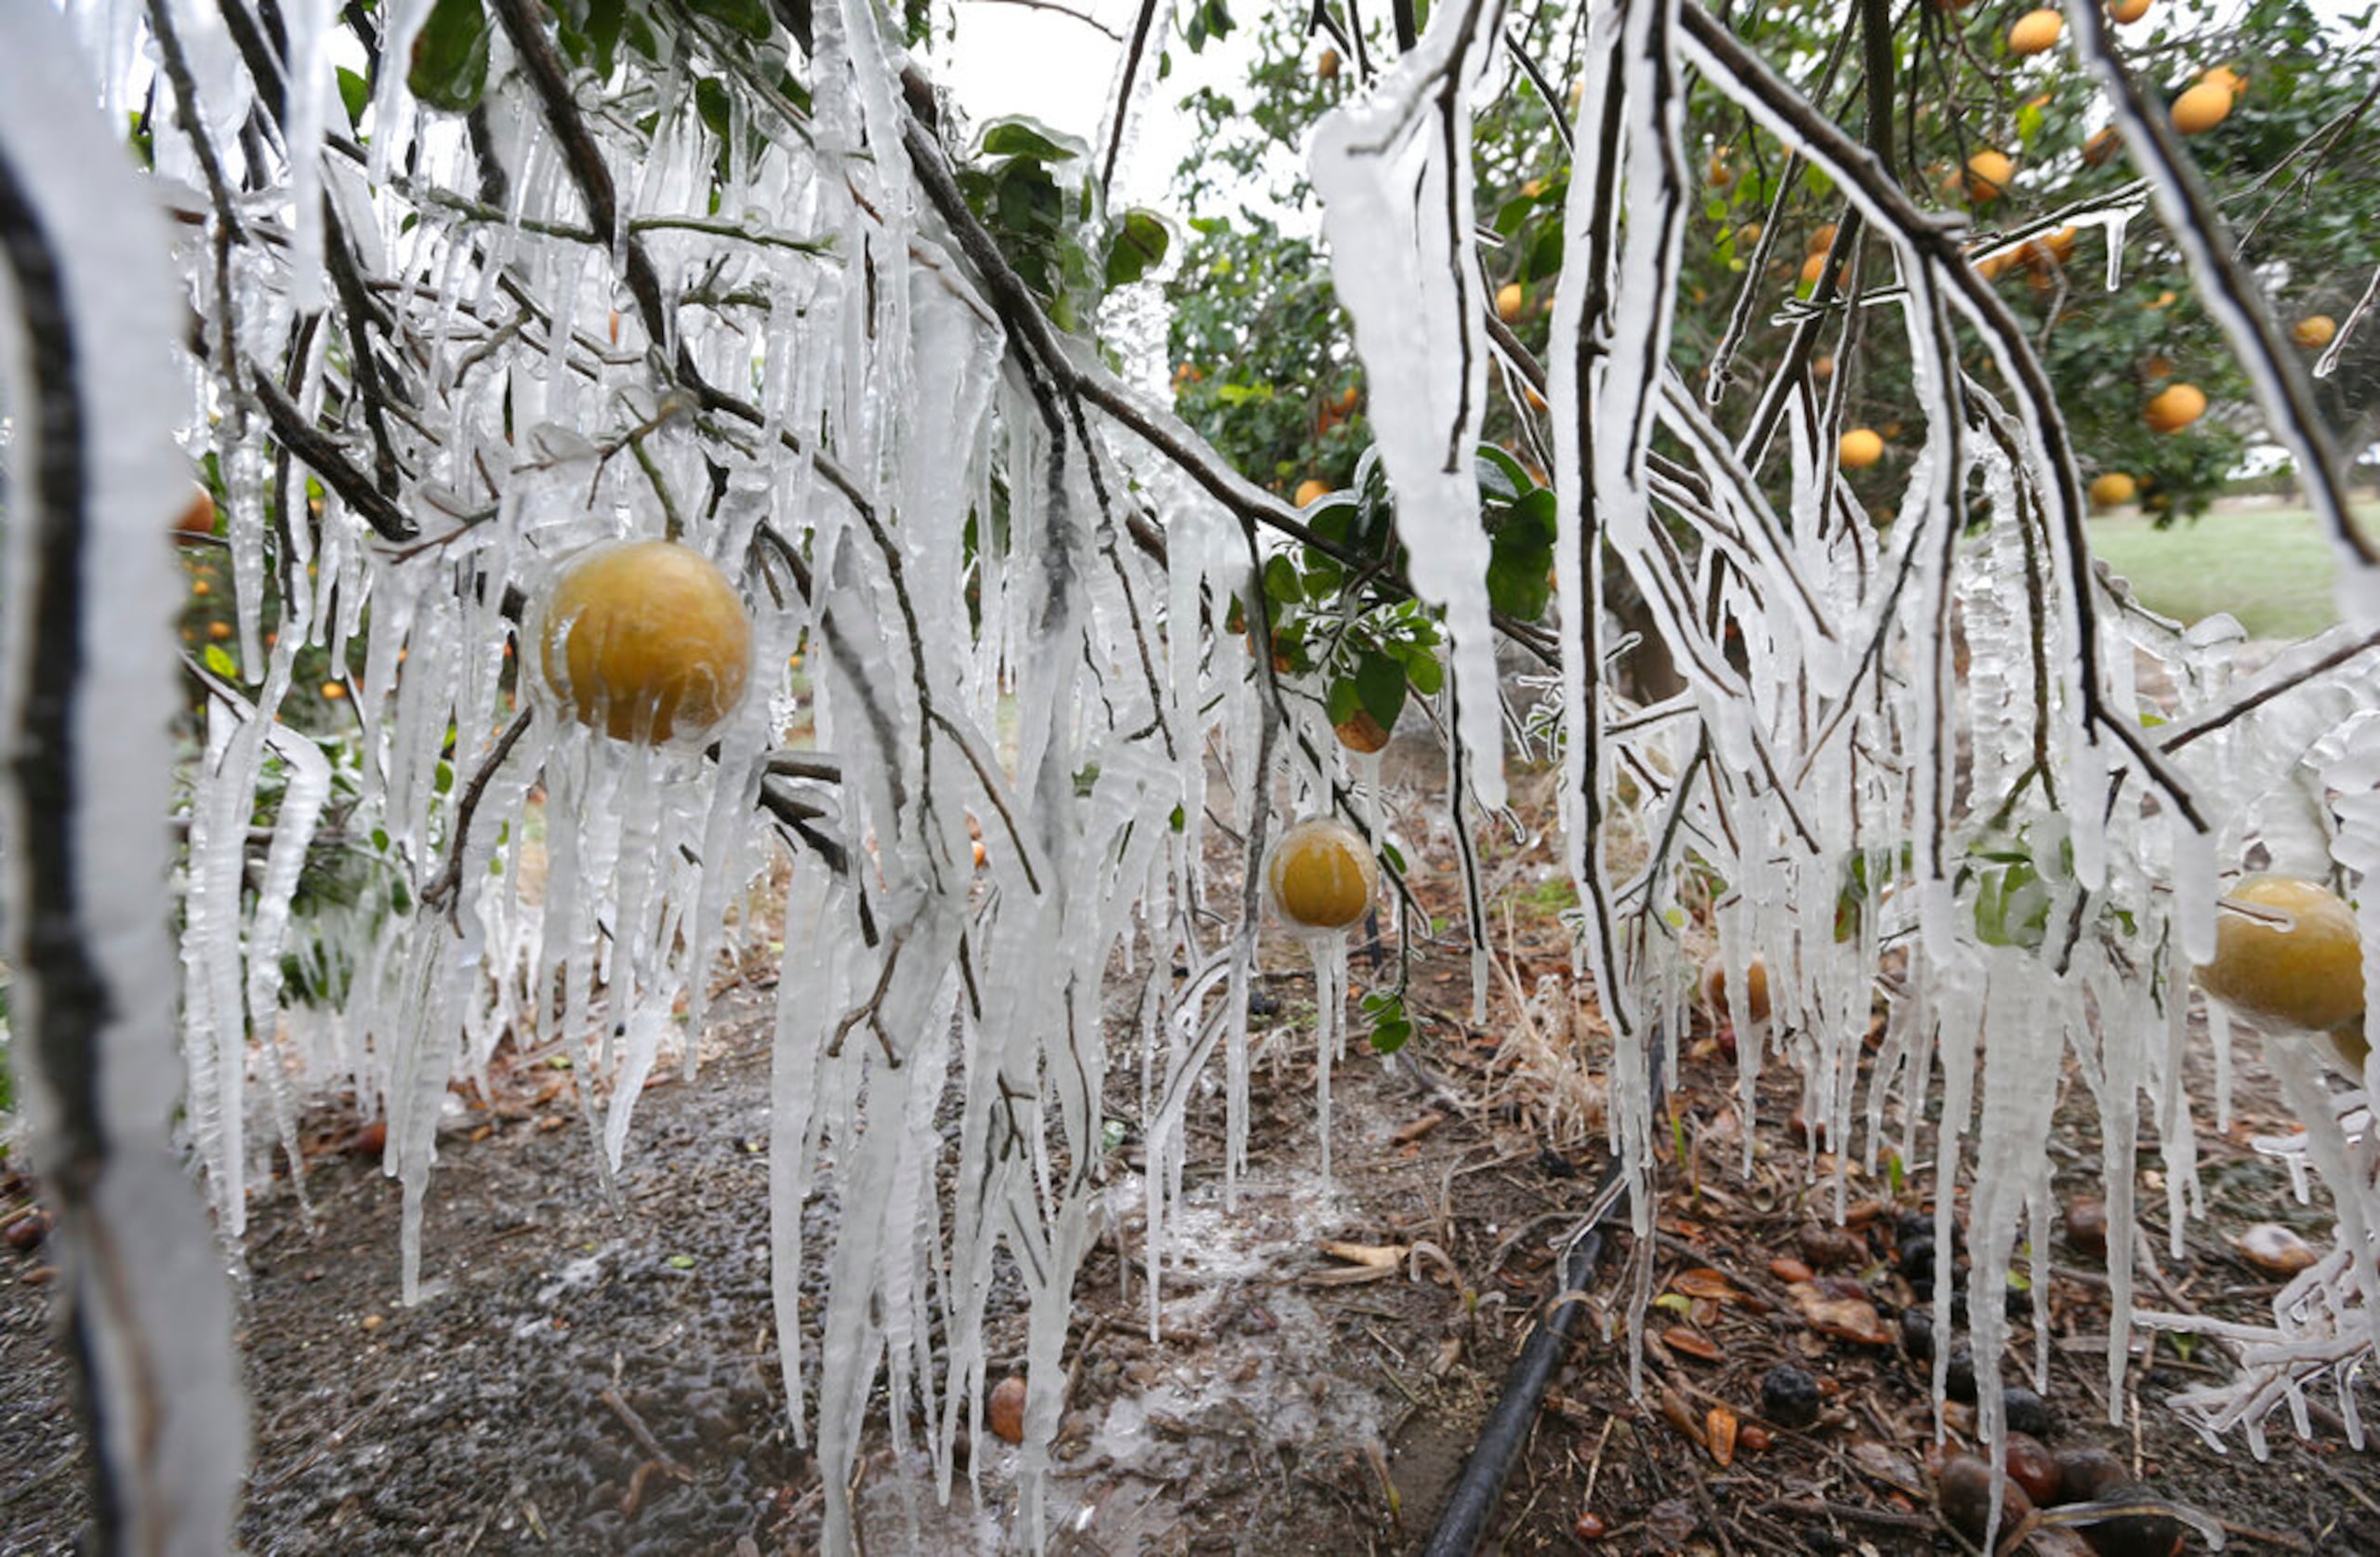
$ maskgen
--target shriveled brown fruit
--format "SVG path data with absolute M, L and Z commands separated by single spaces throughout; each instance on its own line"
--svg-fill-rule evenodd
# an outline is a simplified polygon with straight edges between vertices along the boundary
M 987 1424 L 994 1434 L 1004 1442 L 1012 1445 L 1022 1444 L 1025 1433 L 1025 1417 L 1027 1391 L 1026 1379 L 1022 1375 L 1010 1375 L 999 1380 L 991 1392 L 986 1408 Z

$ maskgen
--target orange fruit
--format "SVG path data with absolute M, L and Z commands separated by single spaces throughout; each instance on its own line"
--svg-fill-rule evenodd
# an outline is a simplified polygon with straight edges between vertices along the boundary
M 1345 388 L 1336 402 L 1336 409 L 1343 416 L 1353 415 L 1360 401 L 1360 392 L 1357 387 L 1351 385 Z
M 1514 282 L 1504 284 L 1499 291 L 1496 297 L 1496 308 L 1500 319 L 1507 324 L 1515 323 L 1522 318 L 1525 305 L 1525 292 L 1521 284 Z
M 2208 78 L 2190 87 L 2174 100 L 2171 111 L 2172 124 L 2182 135 L 2196 135 L 2207 132 L 2220 125 L 2231 111 L 2234 99 L 2233 89 L 2221 83 Z
M 1323 82 L 1334 81 L 1340 73 L 1342 61 L 1341 57 L 1335 48 L 1326 48 L 1318 57 L 1316 62 L 1316 76 Z
M 335 680 L 324 682 L 320 688 L 320 695 L 326 700 L 337 701 L 344 699 L 347 695 L 347 690 L 342 682 Z
M 2250 875 L 2232 886 L 2224 899 L 2288 915 L 2286 926 L 2232 912 L 2219 912 L 2215 960 L 2196 970 L 2198 983 L 2212 996 L 2260 1025 L 2297 1031 L 2333 1032 L 2352 1024 L 2359 1045 L 2365 1006 L 2360 931 L 2352 908 L 2327 888 L 2316 882 L 2281 876 Z
M 208 623 L 207 635 L 211 640 L 219 642 L 229 640 L 233 634 L 234 630 L 231 624 L 225 621 L 218 620 Z
M 1304 508 L 1329 495 L 1331 489 L 1327 482 L 1316 478 L 1307 478 L 1296 490 L 1293 500 L 1299 508 Z
M 1964 191 L 1972 202 L 1978 205 L 1989 204 L 2006 191 L 2013 178 L 2014 165 L 2010 158 L 1999 151 L 1988 149 L 1977 152 L 1968 159 L 1963 176 Z
M 1876 431 L 1864 428 L 1856 428 L 1843 434 L 1839 442 L 1838 454 L 1840 466 L 1847 469 L 1860 469 L 1874 466 L 1883 457 L 1885 446 L 1884 438 Z
M 1012 1375 L 1002 1378 L 992 1391 L 986 1405 L 986 1423 L 995 1436 L 1011 1445 L 1022 1444 L 1025 1432 L 1025 1414 L 1027 1392 L 1026 1381 L 1022 1376 Z
M 1764 958 L 1754 955 L 1748 963 L 1746 970 L 1746 998 L 1749 1016 L 1756 1023 L 1767 1022 L 1771 1011 L 1769 984 Z M 1713 957 L 1705 966 L 1702 981 L 1702 994 L 1705 1004 L 1716 1014 L 1726 1015 L 1729 1010 L 1726 999 L 1726 979 L 1725 966 L 1719 958 Z
M 190 499 L 178 517 L 175 525 L 175 533 L 185 535 L 206 536 L 213 534 L 217 510 L 212 495 L 203 487 L 193 483 Z
M 1827 255 L 1821 252 L 1807 255 L 1799 271 L 1799 284 L 1805 287 L 1815 288 L 1825 274 L 1827 267 Z
M 2189 425 L 2202 416 L 2207 406 L 2206 395 L 2194 386 L 2187 383 L 2175 383 L 2150 399 L 2144 410 L 2144 418 L 2151 430 L 2161 433 L 2171 433 Z
M 1366 710 L 1359 707 L 1349 719 L 1335 725 L 1334 732 L 1342 745 L 1353 751 L 1362 754 L 1374 754 L 1384 748 L 1391 737 L 1391 731 Z
M 1834 359 L 1831 353 L 1822 353 L 1813 361 L 1811 370 L 1815 377 L 1822 381 L 1831 378 L 1834 370 Z
M 2203 72 L 2200 80 L 2202 84 L 2219 86 L 2231 93 L 2235 98 L 2245 91 L 2248 79 L 2227 65 L 2219 65 Z
M 2063 18 L 2056 10 L 2036 9 L 2021 17 L 2010 29 L 2008 39 L 2012 51 L 2020 56 L 2031 56 L 2046 52 L 2056 46 L 2063 31 Z
M 2129 473 L 2110 471 L 2099 475 L 2089 485 L 2089 499 L 2097 508 L 2115 508 L 2133 501 L 2137 494 L 2137 483 Z
M 1726 159 L 1726 153 L 1722 152 L 1712 154 L 1709 160 L 1706 170 L 1709 185 L 1715 190 L 1724 190 L 1733 183 L 1735 175 Z
M 2303 349 L 2318 350 L 2329 344 L 2337 332 L 2335 323 L 2329 315 L 2316 314 L 2301 320 L 2291 328 L 2292 339 Z
M 1830 251 L 1838 235 L 1838 230 L 1835 224 L 1823 224 L 1811 233 L 1805 244 L 1805 254 L 1822 254 Z
M 534 626 L 545 684 L 562 712 L 616 739 L 660 743 L 678 735 L 699 736 L 717 725 L 741 701 L 751 667 L 751 627 L 741 598 L 724 574 L 700 552 L 668 541 L 603 543 L 582 552 L 564 566 L 536 612 Z
M 2109 125 L 2096 132 L 2086 140 L 2082 150 L 2082 154 L 2086 164 L 2093 166 L 2103 165 L 2122 150 L 2122 138 L 2115 126 Z
M 2109 12 L 2111 19 L 2120 24 L 2131 24 L 2138 21 L 2147 15 L 2150 7 L 2151 0 L 2109 0 Z
M 2004 252 L 1987 255 L 1974 261 L 1974 266 L 1978 274 L 1988 282 L 1995 282 L 2003 274 L 2014 260 L 2014 255 Z
M 1265 869 L 1270 899 L 1280 917 L 1302 929 L 1342 930 L 1363 917 L 1378 888 L 1379 868 L 1362 837 L 1336 819 L 1317 816 L 1292 825 L 1276 846 Z

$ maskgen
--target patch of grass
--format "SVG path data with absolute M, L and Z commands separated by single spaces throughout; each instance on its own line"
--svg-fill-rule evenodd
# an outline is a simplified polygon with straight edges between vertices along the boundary
M 2161 532 L 2138 516 L 2102 516 L 2089 521 L 2092 550 L 2130 582 L 2143 604 L 2189 624 L 2222 611 L 2234 615 L 2254 637 L 2294 640 L 2323 630 L 2339 620 L 2334 597 L 2334 562 L 2330 542 L 2307 509 L 2222 508 Z M 2368 523 L 2380 521 L 2380 510 L 2367 506 L 2358 516 Z

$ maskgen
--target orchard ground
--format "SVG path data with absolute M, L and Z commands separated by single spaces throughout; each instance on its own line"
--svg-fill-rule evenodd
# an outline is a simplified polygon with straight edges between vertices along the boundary
M 310 1219 L 278 1176 L 254 1207 L 242 1331 L 257 1444 L 241 1537 L 253 1551 L 812 1552 L 822 1502 L 814 1461 L 790 1438 L 772 1321 L 763 1222 L 771 958 L 758 954 L 722 977 L 700 1080 L 657 1082 L 642 1103 L 615 1207 L 588 1171 L 566 1075 L 537 1049 L 506 1058 L 490 1094 L 453 1094 L 428 1219 L 430 1300 L 397 1307 L 397 1187 L 378 1174 L 374 1130 L 335 1104 L 308 1120 Z M 1500 838 L 1487 864 L 1499 969 L 1486 1022 L 1470 1022 L 1468 960 L 1456 943 L 1420 946 L 1409 1001 L 1417 1036 L 1393 1065 L 1356 1055 L 1336 1075 L 1335 1184 L 1316 1173 L 1311 972 L 1294 943 L 1268 938 L 1256 1001 L 1253 1159 L 1235 1209 L 1223 1203 L 1221 1098 L 1206 1098 L 1152 1340 L 1143 1260 L 1138 1138 L 1126 1129 L 1109 1156 L 1105 1226 L 1078 1290 L 1050 1550 L 1064 1554 L 1411 1551 L 1431 1527 L 1604 1162 L 1600 1081 L 1576 1062 L 1606 1040 L 1596 1010 L 1567 994 L 1568 886 L 1541 845 Z M 1638 1552 L 1971 1551 L 1934 1513 L 1924 1459 L 1934 1436 L 1925 1367 L 1902 1351 L 1897 1312 L 1914 1303 L 1894 1223 L 1932 1202 L 1924 1163 L 1893 1182 L 1851 1169 L 1849 1235 L 1828 1231 L 1832 1159 L 1798 1133 L 1792 1082 L 1772 1067 L 1756 1122 L 1736 1112 L 1731 1035 L 1700 1019 L 1685 1037 L 1657 1240 L 1648 1249 L 1620 1236 L 1596 1284 L 1595 1323 L 1565 1365 L 1504 1500 L 1499 1550 L 1594 1550 Z M 2217 1349 L 2137 1338 L 2121 1428 L 2106 1422 L 2107 1279 L 2088 1251 L 2050 1249 L 2052 1444 L 2108 1447 L 2158 1491 L 2226 1522 L 2241 1552 L 2380 1550 L 2380 1461 L 2347 1449 L 2334 1420 L 2304 1445 L 2276 1418 L 2271 1461 L 2210 1452 L 2158 1399 L 2222 1371 Z M 2303 1207 L 2249 1140 L 2293 1128 L 2245 1038 L 2231 1130 L 2200 1120 L 2212 1215 L 2171 1259 L 2154 1170 L 2144 1184 L 2143 1305 L 2260 1318 L 2278 1283 L 2233 1247 L 2246 1226 L 2275 1221 L 2318 1237 L 2330 1223 L 2324 1196 Z M 0 1312 L 0 1550 L 69 1551 L 86 1506 L 39 1249 L 9 1257 Z M 859 1473 L 869 1553 L 1012 1550 L 1015 1450 L 987 1435 L 964 1452 L 983 1484 L 937 1509 L 920 1456 L 897 1449 L 876 1427 Z M 1440 785 L 1427 744 L 1407 733 L 1386 756 L 1425 906 L 1454 915 L 1450 843 L 1428 820 Z M 2052 1149 L 2062 1199 L 2100 1193 L 2088 1092 L 2071 1076 Z M 1784 1362 L 1818 1379 L 1823 1415 L 1803 1429 L 1762 1419 L 1764 1376 Z M 1622 1322 L 1633 1260 L 1652 1266 L 1644 1395 L 1631 1396 Z M 1109 1112 L 1131 1117 L 1139 1077 L 1130 1011 L 1116 1011 Z M 993 1368 L 1025 1350 L 1014 1287 L 994 1308 Z M 807 1208 L 805 1237 L 824 1238 L 840 1213 L 830 1188 Z M 2026 1301 L 2003 1375 L 2022 1383 L 2032 1344 Z M 1550 779 L 1520 783 L 1522 819 L 1543 826 Z M 1793 1260 L 1857 1289 L 1797 1287 Z M 0 1212 L 14 1218 L 38 1187 L 12 1179 Z M 1720 1411 L 1735 1423 L 1732 1457 L 1712 1452 Z
M 2323 630 L 2339 621 L 2334 589 L 2335 560 L 2333 546 L 2310 511 L 2280 499 L 2230 498 L 2218 503 L 2205 515 L 2160 529 L 2135 510 L 2096 516 L 2090 530 L 2093 551 L 2130 581 L 2143 604 L 2190 623 L 2217 611 L 2228 611 L 2254 638 L 2294 640 Z M 2357 515 L 2367 525 L 2380 519 L 2380 505 L 2364 505 Z

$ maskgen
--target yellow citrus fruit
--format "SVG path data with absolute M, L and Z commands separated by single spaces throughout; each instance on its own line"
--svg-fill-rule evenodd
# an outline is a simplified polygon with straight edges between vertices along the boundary
M 2150 7 L 2151 0 L 2112 0 L 2108 8 L 2110 18 L 2120 24 L 2130 24 L 2139 21 L 2147 15 Z
M 1391 731 L 1366 710 L 1359 708 L 1348 719 L 1334 725 L 1334 732 L 1342 745 L 1357 753 L 1373 754 L 1384 748 L 1391 737 Z
M 1834 371 L 1834 359 L 1831 353 L 1823 353 L 1814 360 L 1811 370 L 1815 377 L 1822 381 L 1831 378 Z
M 1813 253 L 1806 256 L 1799 273 L 1799 283 L 1802 286 L 1815 288 L 1823 277 L 1827 268 L 1827 256 L 1823 253 Z
M 2190 425 L 2203 414 L 2207 406 L 2206 395 L 2194 386 L 2187 383 L 2175 383 L 2151 398 L 2145 408 L 2144 417 L 2151 430 L 2161 433 L 2170 433 Z
M 1964 186 L 1969 199 L 1978 205 L 1990 203 L 2007 191 L 2013 178 L 2014 165 L 2010 158 L 1999 151 L 1988 149 L 1977 152 L 1968 159 L 1964 175 Z
M 1326 482 L 1314 478 L 1309 478 L 1301 483 L 1294 495 L 1294 502 L 1301 508 L 1306 507 L 1325 496 L 1332 490 Z
M 1847 469 L 1866 468 L 1874 465 L 1882 458 L 1884 452 L 1884 440 L 1877 431 L 1864 428 L 1856 428 L 1843 434 L 1839 442 L 1838 455 L 1841 466 Z
M 658 742 L 707 733 L 740 703 L 751 668 L 751 628 L 741 599 L 726 576 L 700 552 L 667 540 L 600 544 L 566 563 L 536 614 L 533 627 L 545 681 L 562 712 L 616 739 Z
M 1499 317 L 1507 324 L 1517 323 L 1523 315 L 1525 303 L 1525 292 L 1521 284 L 1514 282 L 1504 284 L 1497 293 L 1496 303 Z
M 2137 496 L 2137 483 L 2129 473 L 2112 471 L 2100 474 L 2089 485 L 2089 497 L 2094 506 L 2101 508 L 2113 508 L 2131 502 Z
M 347 690 L 343 683 L 336 680 L 329 680 L 320 686 L 320 695 L 326 700 L 337 701 L 344 699 L 347 695 Z
M 1829 223 L 1821 226 L 1811 233 L 1805 244 L 1805 254 L 1822 254 L 1831 250 L 1839 231 L 1835 224 Z
M 2008 253 L 2003 252 L 1987 255 L 1974 261 L 1974 266 L 1978 274 L 1988 282 L 1995 282 L 2007 270 L 2015 257 Z
M 2021 56 L 2039 55 L 2055 47 L 2063 31 L 2063 17 L 2054 9 L 2036 9 L 2021 17 L 2011 28 L 2008 38 L 2012 51 Z
M 1318 57 L 1316 62 L 1316 73 L 1319 79 L 1325 82 L 1334 81 L 1340 73 L 1342 59 L 1335 48 L 1326 48 Z
M 1726 159 L 1726 152 L 1714 153 L 1709 160 L 1706 170 L 1707 178 L 1711 187 L 1717 190 L 1724 190 L 1733 183 L 1735 175 Z
M 2328 1032 L 2352 1024 L 2359 1044 L 2365 1005 L 2360 932 L 2350 905 L 2319 883 L 2282 876 L 2253 875 L 2230 888 L 2225 899 L 2289 916 L 2286 926 L 2234 912 L 2219 912 L 2215 958 L 2195 971 L 2201 986 L 2235 1011 L 2265 1026 Z
M 175 529 L 178 534 L 199 536 L 212 535 L 217 511 L 212 496 L 205 488 L 192 483 L 192 495 L 187 504 L 177 518 Z
M 1758 1023 L 1769 1020 L 1771 1009 L 1768 977 L 1764 959 L 1756 956 L 1749 960 L 1746 970 L 1746 1002 L 1751 1019 Z M 1725 966 L 1719 958 L 1713 957 L 1705 967 L 1702 983 L 1704 1003 L 1715 1013 L 1726 1016 L 1729 1011 L 1726 997 L 1727 985 Z
M 1378 887 L 1379 867 L 1360 835 L 1342 822 L 1327 817 L 1312 817 L 1295 824 L 1285 832 L 1267 863 L 1266 877 L 1270 897 L 1277 912 L 1293 925 L 1311 930 L 1341 930 L 1358 921 L 1368 908 Z
M 2327 345 L 2334 337 L 2336 331 L 2335 322 L 2329 315 L 2316 314 L 2301 320 L 2291 328 L 2292 339 L 2300 347 L 2309 350 L 2318 350 Z
M 2171 115 L 2174 127 L 2183 135 L 2196 135 L 2207 132 L 2220 125 L 2232 110 L 2234 91 L 2226 85 L 2210 79 L 2202 81 L 2178 96 L 2172 104 Z
M 2202 73 L 2201 84 L 2221 86 L 2236 97 L 2244 92 L 2248 79 L 2227 65 L 2217 65 Z

